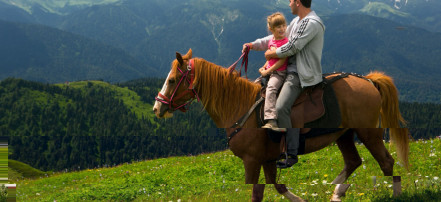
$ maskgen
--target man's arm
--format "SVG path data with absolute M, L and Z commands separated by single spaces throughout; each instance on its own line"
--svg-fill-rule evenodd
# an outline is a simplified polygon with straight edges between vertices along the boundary
M 309 19 L 305 19 L 301 24 L 299 28 L 295 34 L 290 36 L 289 42 L 278 48 L 277 50 L 273 51 L 267 51 L 265 54 L 266 59 L 268 60 L 272 58 L 283 58 L 295 55 L 297 53 L 301 50 L 302 50 L 305 45 L 309 43 L 309 41 L 313 39 L 318 32 L 322 28 L 320 24 L 314 20 Z
M 263 38 L 258 39 L 251 43 L 252 45 L 253 50 L 262 51 L 267 50 L 268 48 L 269 41 L 273 38 L 273 35 L 268 35 L 270 36 L 267 36 Z
M 319 22 L 316 21 L 312 19 L 304 19 L 300 25 L 299 26 L 298 24 L 299 28 L 296 33 L 296 34 L 290 37 L 289 42 L 280 47 L 276 50 L 276 55 L 281 58 L 286 57 L 292 56 L 299 52 L 300 51 L 314 38 L 319 31 L 319 29 L 323 29 Z
M 250 50 L 254 50 L 261 51 L 266 50 L 268 46 L 270 40 L 272 39 L 273 35 L 270 35 L 263 38 L 258 39 L 253 42 L 243 44 L 242 54 L 245 50 L 247 45 L 248 46 L 250 47 Z

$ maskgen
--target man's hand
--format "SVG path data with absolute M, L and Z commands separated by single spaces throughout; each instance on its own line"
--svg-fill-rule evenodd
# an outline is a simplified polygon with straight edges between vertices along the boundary
M 243 44 L 242 54 L 243 53 L 244 53 L 247 47 L 248 46 L 251 50 L 252 48 L 252 43 L 247 43 Z
M 265 56 L 266 60 L 270 60 L 272 58 L 277 58 L 277 55 L 275 50 L 268 50 L 265 52 Z

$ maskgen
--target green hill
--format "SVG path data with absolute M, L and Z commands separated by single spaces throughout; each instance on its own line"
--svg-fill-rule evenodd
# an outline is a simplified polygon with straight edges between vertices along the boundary
M 216 136 L 208 132 L 210 128 L 216 128 L 200 104 L 194 104 L 192 109 L 187 113 L 177 113 L 174 119 L 164 120 L 159 120 L 154 117 L 151 107 L 162 83 L 159 79 L 149 79 L 138 81 L 136 85 L 132 83 L 113 85 L 99 81 L 86 81 L 52 85 L 15 79 L 7 79 L 0 82 L 0 136 L 9 136 L 9 147 L 12 152 L 8 158 L 23 162 L 41 170 L 76 170 L 113 165 L 128 162 L 174 155 L 185 155 L 218 150 L 226 148 L 226 140 L 221 136 Z
M 8 77 L 16 77 L 31 80 L 53 83 L 58 82 L 72 81 L 88 79 L 102 79 L 110 82 L 121 81 L 125 81 L 141 77 L 158 75 L 155 70 L 139 62 L 122 50 L 114 48 L 97 41 L 89 39 L 63 31 L 39 25 L 34 25 L 14 23 L 7 22 L 0 20 L 0 45 L 0 72 L 2 72 L 0 79 L 4 79 Z
M 251 196 L 251 185 L 244 185 L 244 171 L 242 161 L 230 151 L 219 152 L 185 157 L 172 157 L 121 165 L 110 168 L 104 168 L 85 170 L 80 172 L 60 173 L 55 173 L 41 179 L 14 181 L 20 189 L 17 200 L 24 201 L 76 201 L 80 200 L 155 201 L 248 201 Z M 329 200 L 334 187 L 330 182 L 336 177 L 343 167 L 343 160 L 337 146 L 333 145 L 312 154 L 301 156 L 298 164 L 287 170 L 283 170 L 280 176 L 279 183 L 287 184 L 290 191 L 310 201 L 324 201 Z M 410 146 L 410 170 L 407 171 L 396 163 L 393 175 L 402 176 L 402 186 L 403 194 L 399 199 L 403 201 L 436 201 L 441 199 L 441 182 L 439 170 L 441 165 L 439 161 L 441 142 L 440 138 L 422 141 L 412 142 Z M 363 145 L 356 145 L 363 160 L 362 164 L 346 182 L 352 185 L 346 194 L 345 201 L 392 201 L 392 177 L 384 177 L 377 163 Z M 277 201 L 284 199 L 272 186 L 267 186 L 264 200 Z M 396 153 L 387 144 L 386 146 L 396 159 Z M 372 181 L 372 176 L 377 176 L 375 182 Z M 263 172 L 261 172 L 261 183 L 263 183 Z
M 34 168 L 24 163 L 10 159 L 8 161 L 8 177 L 10 181 L 14 181 L 24 179 L 24 178 L 28 179 L 32 179 L 41 177 L 46 175 L 48 174 L 44 172 Z

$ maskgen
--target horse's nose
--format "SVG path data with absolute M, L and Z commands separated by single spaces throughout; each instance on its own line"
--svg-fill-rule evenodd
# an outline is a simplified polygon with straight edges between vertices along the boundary
M 153 109 L 155 115 L 157 112 L 157 108 L 155 107 Z

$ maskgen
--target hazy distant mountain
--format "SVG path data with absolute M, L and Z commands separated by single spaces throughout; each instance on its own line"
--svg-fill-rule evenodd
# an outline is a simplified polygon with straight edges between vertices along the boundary
M 49 82 L 60 82 L 76 80 L 95 79 L 102 79 L 108 81 L 125 81 L 141 77 L 150 76 L 157 76 L 156 71 L 141 63 L 123 51 L 101 43 L 97 41 L 92 40 L 66 32 L 44 26 L 23 24 L 0 21 L 0 80 L 9 77 L 15 77 L 38 81 Z
M 205 1 L 201 0 L 191 1 L 168 1 L 150 0 L 148 1 L 130 0 L 35 0 L 0 0 L 0 8 L 4 5 L 12 6 L 26 12 L 34 17 L 38 23 L 56 26 L 60 26 L 54 20 L 73 14 L 83 9 L 98 6 L 117 5 L 136 6 L 138 10 L 143 10 L 147 13 L 155 9 L 156 13 L 164 12 L 187 5 L 193 7 L 207 8 L 209 11 L 230 5 L 229 7 L 236 9 L 240 9 L 248 6 L 261 5 L 270 10 L 282 8 L 286 8 L 288 4 L 288 0 L 245 0 L 241 1 L 227 0 L 222 1 L 218 0 Z M 396 21 L 400 23 L 424 28 L 432 31 L 441 32 L 441 12 L 438 11 L 441 6 L 441 1 L 433 0 L 378 0 L 374 1 L 370 0 L 314 0 L 312 7 L 322 15 L 335 15 L 355 13 L 361 13 L 377 17 L 380 17 Z M 0 12 L 0 19 L 9 20 L 10 12 Z M 213 6 L 211 8 L 206 6 Z
M 420 28 L 410 27 L 401 27 L 401 25 L 391 21 L 369 16 L 353 14 L 355 15 L 349 15 L 335 16 L 324 19 L 327 26 L 325 40 L 325 44 L 322 63 L 325 72 L 336 71 L 355 72 L 364 74 L 374 70 L 383 71 L 392 76 L 393 76 L 399 88 L 402 100 L 425 102 L 441 102 L 441 86 L 438 81 L 441 76 L 441 33 L 434 33 Z
M 175 58 L 175 51 L 185 52 L 192 47 L 194 55 L 227 67 L 239 57 L 242 44 L 268 34 L 265 24 L 266 16 L 276 11 L 282 11 L 290 21 L 293 17 L 287 5 L 289 1 L 279 0 L 243 0 L 181 1 L 177 0 L 165 1 L 160 0 L 92 1 L 59 1 L 64 3 L 57 4 L 53 1 L 39 1 L 21 0 L 23 5 L 34 5 L 23 9 L 37 22 L 51 25 L 63 30 L 87 37 L 124 50 L 131 55 L 124 58 L 133 57 L 133 61 L 140 61 L 158 71 L 160 77 L 164 77 L 169 70 L 170 62 Z M 313 8 L 325 20 L 326 28 L 323 66 L 325 71 L 351 71 L 359 73 L 367 73 L 371 70 L 382 70 L 396 78 L 404 99 L 411 101 L 428 101 L 441 102 L 441 89 L 434 79 L 441 76 L 439 53 L 441 41 L 440 33 L 432 33 L 416 27 L 425 27 L 437 31 L 441 15 L 435 8 L 441 8 L 439 1 L 414 0 L 410 2 L 405 0 L 380 0 L 371 2 L 367 0 L 314 0 Z M 257 75 L 256 67 L 262 65 L 264 61 L 262 53 L 251 53 L 249 75 L 253 78 Z M 429 94 L 431 96 L 418 96 L 421 92 Z M 372 18 L 366 15 L 378 16 Z M 0 12 L 0 18 L 4 15 Z
M 374 0 L 376 1 L 368 0 L 313 0 L 313 6 L 317 11 L 323 15 L 332 15 L 356 13 L 360 13 L 392 20 L 402 24 L 405 26 L 414 26 L 424 28 L 431 31 L 441 32 L 441 14 L 440 10 L 441 6 L 441 1 L 435 0 Z

